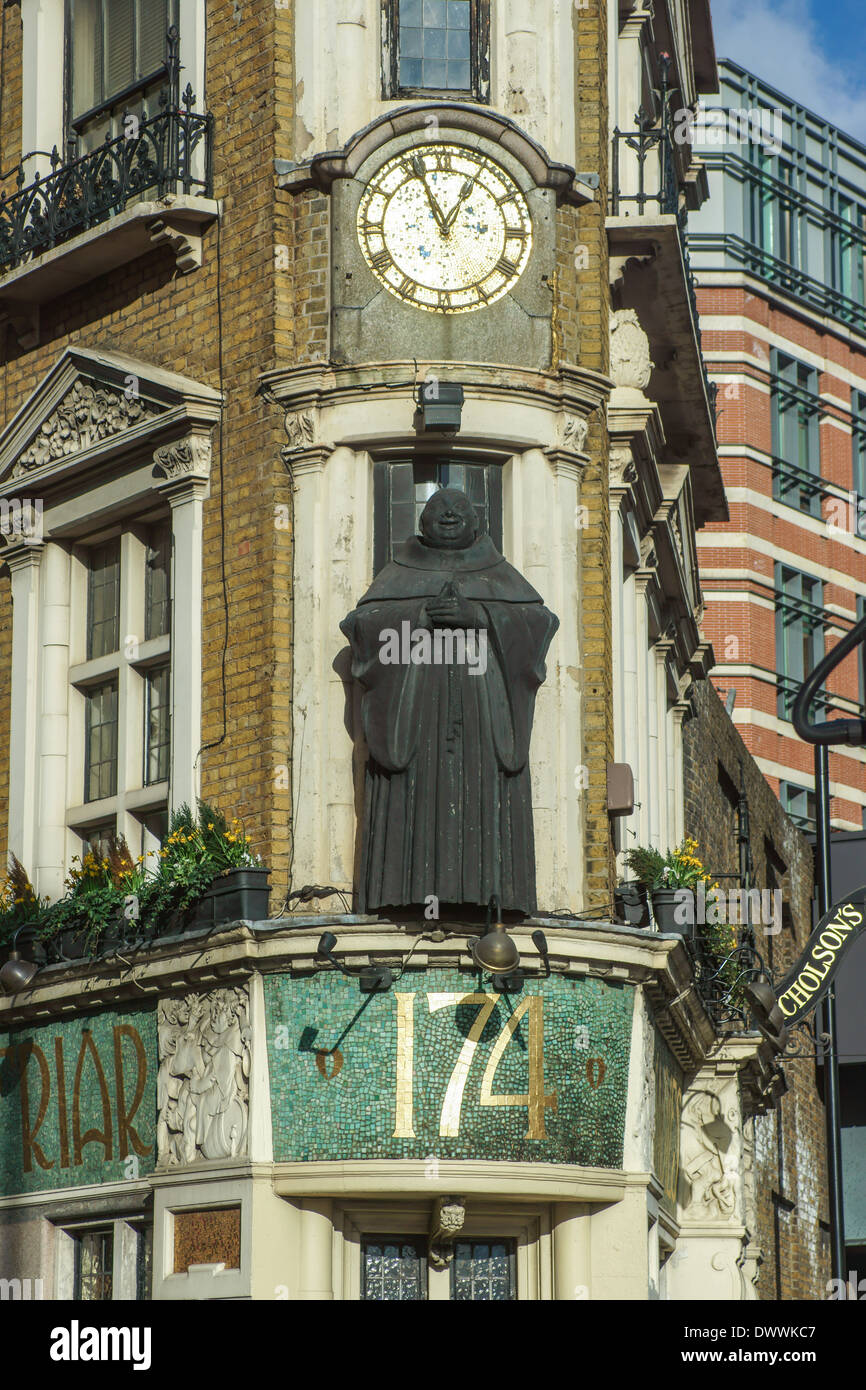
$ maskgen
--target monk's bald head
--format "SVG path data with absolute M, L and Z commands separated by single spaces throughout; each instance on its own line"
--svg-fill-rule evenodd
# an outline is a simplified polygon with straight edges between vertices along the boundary
M 425 544 L 434 548 L 458 550 L 468 548 L 474 541 L 478 533 L 478 522 L 474 507 L 465 492 L 454 488 L 443 488 L 434 493 L 427 503 L 421 515 L 420 522 L 421 537 Z

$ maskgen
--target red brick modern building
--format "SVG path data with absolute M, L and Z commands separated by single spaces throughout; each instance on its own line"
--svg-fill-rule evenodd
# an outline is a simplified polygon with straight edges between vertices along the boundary
M 727 112 L 725 127 L 708 121 L 707 135 L 725 142 L 703 146 L 712 198 L 690 221 L 690 251 L 697 277 L 704 355 L 717 388 L 718 436 L 731 520 L 708 524 L 697 536 L 705 609 L 704 630 L 716 653 L 715 683 L 723 697 L 734 698 L 733 719 L 786 810 L 806 828 L 814 819 L 813 749 L 795 737 L 790 713 L 802 679 L 864 613 L 866 597 L 866 425 L 866 149 L 730 62 L 721 64 L 721 107 Z M 836 748 L 829 753 L 833 827 L 852 831 L 866 825 L 866 750 Z M 865 697 L 863 672 L 855 654 L 837 670 L 827 686 L 827 717 L 861 710 Z

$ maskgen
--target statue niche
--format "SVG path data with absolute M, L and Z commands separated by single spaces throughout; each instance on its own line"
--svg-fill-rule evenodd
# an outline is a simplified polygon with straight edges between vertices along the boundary
M 359 911 L 423 905 L 430 896 L 455 907 L 485 905 L 495 893 L 503 909 L 529 914 L 536 910 L 535 869 L 529 754 L 536 691 L 545 679 L 545 656 L 559 623 L 533 588 L 501 555 L 487 534 L 479 534 L 475 510 L 464 491 L 445 488 L 432 496 L 421 515 L 420 534 L 402 543 L 341 627 L 352 649 L 352 674 L 362 685 L 362 721 L 370 756 L 366 769 L 359 893 Z

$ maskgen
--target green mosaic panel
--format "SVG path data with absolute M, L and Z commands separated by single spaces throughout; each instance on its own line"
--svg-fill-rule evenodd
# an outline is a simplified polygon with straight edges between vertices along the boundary
M 157 1048 L 156 1012 L 152 1009 L 78 1017 L 0 1036 L 0 1191 L 5 1195 L 124 1180 L 152 1172 L 155 1161 Z
M 449 970 L 404 975 L 388 993 L 363 996 L 355 982 L 330 971 L 305 979 L 271 975 L 264 978 L 275 1154 L 276 1160 L 324 1160 L 393 1158 L 500 1159 L 620 1167 L 622 1158 L 634 991 L 595 980 L 532 980 L 514 997 L 478 993 L 477 978 Z

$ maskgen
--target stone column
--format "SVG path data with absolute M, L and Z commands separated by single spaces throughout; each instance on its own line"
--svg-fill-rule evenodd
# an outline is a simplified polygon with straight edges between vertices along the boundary
M 38 711 L 39 707 L 40 571 L 43 552 L 43 545 L 21 543 L 5 551 L 3 557 L 10 568 L 12 584 L 13 624 L 11 673 L 11 708 L 9 774 L 9 816 L 8 847 L 22 862 L 31 874 L 35 871 L 37 811 L 36 800 L 36 772 Z
M 298 1298 L 303 1301 L 322 1301 L 333 1300 L 332 1248 L 333 1244 L 332 1199 L 304 1199 L 301 1208 L 300 1237 L 301 1265 Z
M 591 1268 L 589 1230 L 590 1216 L 588 1206 L 578 1203 L 556 1203 L 553 1212 L 554 1276 L 554 1296 L 556 1300 L 574 1301 L 588 1298 L 591 1285 Z
M 202 563 L 203 504 L 209 490 L 211 450 L 210 435 L 198 434 L 155 450 L 154 461 L 163 479 L 154 485 L 170 504 L 172 529 L 171 620 L 171 721 L 170 811 L 184 802 L 194 807 L 200 793 L 201 701 L 202 679 Z
M 37 810 L 38 819 L 36 865 L 39 892 L 54 898 L 62 896 L 66 848 L 67 775 L 69 730 L 70 602 L 70 555 L 60 546 L 47 543 L 42 566 L 42 642 L 40 656 L 39 774 L 36 785 L 31 784 L 30 795 L 38 799 Z M 72 790 L 71 795 L 82 800 L 84 787 Z

